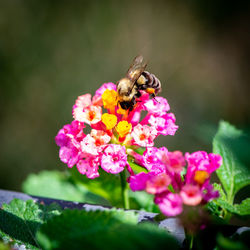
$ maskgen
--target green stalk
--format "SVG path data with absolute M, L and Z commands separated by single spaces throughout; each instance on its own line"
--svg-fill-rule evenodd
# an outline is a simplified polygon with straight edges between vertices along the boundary
M 129 209 L 130 208 L 129 203 L 128 187 L 127 185 L 126 176 L 125 170 L 120 173 L 121 185 L 121 192 L 123 204 L 123 208 L 125 209 Z
M 190 250 L 193 249 L 193 244 L 194 236 L 192 234 L 190 237 L 189 248 Z

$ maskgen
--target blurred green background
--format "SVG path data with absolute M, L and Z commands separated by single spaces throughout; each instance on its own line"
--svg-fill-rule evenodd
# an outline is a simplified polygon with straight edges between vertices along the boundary
M 0 160 L 0 189 L 21 190 L 21 184 L 28 174 L 47 169 L 65 170 L 66 166 L 59 161 L 58 148 L 55 144 L 54 138 L 60 128 L 72 120 L 71 109 L 77 96 L 86 93 L 94 94 L 95 90 L 104 82 L 115 82 L 123 77 L 132 59 L 140 53 L 149 61 L 147 69 L 160 79 L 163 87 L 162 95 L 167 98 L 180 126 L 175 136 L 160 137 L 156 144 L 165 146 L 172 150 L 192 151 L 201 150 L 212 151 L 211 142 L 220 119 L 224 119 L 240 128 L 248 129 L 250 124 L 249 89 L 249 79 L 250 43 L 249 28 L 250 14 L 249 1 L 205 1 L 199 0 L 177 1 L 112 1 L 0 0 L 0 137 L 1 141 Z

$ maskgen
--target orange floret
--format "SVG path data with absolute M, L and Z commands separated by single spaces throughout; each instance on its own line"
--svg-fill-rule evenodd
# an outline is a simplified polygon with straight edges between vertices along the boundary
M 102 99 L 104 108 L 106 108 L 112 110 L 114 109 L 117 104 L 118 100 L 117 96 L 117 92 L 114 90 L 112 90 L 106 89 L 102 95 Z
M 202 185 L 209 177 L 210 176 L 208 172 L 200 170 L 199 170 L 195 172 L 194 180 L 199 184 Z

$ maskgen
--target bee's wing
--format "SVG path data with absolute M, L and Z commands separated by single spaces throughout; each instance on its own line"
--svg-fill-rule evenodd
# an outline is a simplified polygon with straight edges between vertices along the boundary
M 145 69 L 147 65 L 147 63 L 143 63 L 143 57 L 141 55 L 137 55 L 139 56 L 135 57 L 130 67 L 127 72 L 126 77 L 134 84 L 138 79 L 142 73 Z

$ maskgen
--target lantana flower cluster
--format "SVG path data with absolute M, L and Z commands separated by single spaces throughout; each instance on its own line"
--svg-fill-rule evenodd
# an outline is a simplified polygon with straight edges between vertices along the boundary
M 66 163 L 70 169 L 75 165 L 80 173 L 85 175 L 89 178 L 95 178 L 99 176 L 98 169 L 100 167 L 107 172 L 113 174 L 118 174 L 126 168 L 132 175 L 133 171 L 130 167 L 127 160 L 128 152 L 139 147 L 153 147 L 154 141 L 160 134 L 165 135 L 174 135 L 178 127 L 175 123 L 175 117 L 173 113 L 168 113 L 170 108 L 166 99 L 162 97 L 157 97 L 152 100 L 147 92 L 142 92 L 141 98 L 138 98 L 137 103 L 132 111 L 124 110 L 118 105 L 118 96 L 116 90 L 116 85 L 113 83 L 105 83 L 98 89 L 93 97 L 89 94 L 82 95 L 77 98 L 72 111 L 74 119 L 71 124 L 65 125 L 58 133 L 55 139 L 57 144 L 60 148 L 59 155 L 61 161 Z M 85 126 L 90 126 L 91 130 L 89 134 L 84 133 Z M 141 113 L 144 109 L 147 113 L 145 117 L 141 120 Z
M 181 213 L 184 205 L 194 206 L 205 203 L 214 198 L 218 197 L 218 192 L 213 190 L 212 186 L 209 182 L 212 173 L 221 165 L 222 161 L 221 156 L 200 151 L 191 154 L 187 153 L 184 155 L 179 151 L 169 152 L 166 147 L 158 148 L 154 147 L 154 141 L 160 135 L 174 135 L 178 128 L 174 114 L 169 112 L 170 107 L 166 99 L 159 96 L 152 98 L 145 91 L 141 91 L 141 96 L 137 99 L 132 111 L 125 110 L 120 107 L 115 83 L 104 83 L 96 92 L 92 98 L 90 94 L 80 95 L 75 102 L 72 109 L 73 121 L 60 129 L 55 139 L 58 146 L 60 147 L 59 154 L 61 161 L 67 164 L 69 168 L 76 166 L 79 172 L 91 179 L 99 177 L 99 167 L 111 174 L 117 174 L 126 170 L 129 174 L 128 181 L 132 191 L 145 191 L 155 196 L 155 203 L 159 205 L 160 210 L 167 216 L 174 216 Z M 129 164 L 131 160 L 142 167 L 143 172 L 135 173 Z M 137 153 L 139 148 L 143 148 L 144 152 L 142 155 Z
M 146 168 L 148 172 L 142 172 L 129 178 L 130 188 L 134 191 L 140 191 L 144 190 L 148 193 L 154 195 L 154 200 L 164 215 L 173 216 L 180 214 L 183 209 L 183 205 L 194 206 L 207 203 L 209 201 L 219 196 L 218 191 L 213 190 L 213 186 L 209 183 L 212 172 L 219 168 L 222 163 L 222 157 L 212 153 L 208 154 L 203 151 L 198 151 L 191 154 L 187 153 L 184 155 L 179 151 L 169 152 L 166 147 L 158 148 L 153 147 L 147 149 L 142 156 L 135 153 L 134 155 L 138 163 Z

